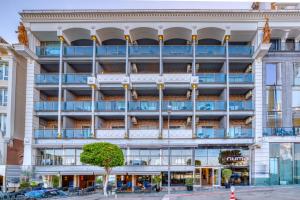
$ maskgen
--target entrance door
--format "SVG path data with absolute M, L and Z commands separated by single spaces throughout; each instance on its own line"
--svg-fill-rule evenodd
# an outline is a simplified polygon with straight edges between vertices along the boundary
M 201 173 L 201 180 L 202 186 L 212 186 L 213 184 L 213 169 L 211 168 L 202 168 Z
M 221 170 L 220 168 L 210 167 L 203 167 L 199 168 L 195 168 L 194 179 L 195 177 L 195 185 L 198 185 L 204 187 L 220 186 L 221 182 Z

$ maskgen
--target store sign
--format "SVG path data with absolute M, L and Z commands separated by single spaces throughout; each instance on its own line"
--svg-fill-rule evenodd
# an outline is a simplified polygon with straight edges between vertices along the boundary
M 249 164 L 248 163 L 248 157 L 243 156 L 240 150 L 228 150 L 220 152 L 219 156 L 219 160 L 220 164 L 225 165 L 241 166 Z

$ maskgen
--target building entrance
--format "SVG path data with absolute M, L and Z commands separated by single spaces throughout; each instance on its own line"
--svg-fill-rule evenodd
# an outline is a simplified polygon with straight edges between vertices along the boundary
M 194 172 L 195 181 L 195 185 L 198 186 L 205 187 L 220 186 L 221 184 L 221 168 L 219 167 L 197 167 L 199 168 L 195 168 L 195 174 Z

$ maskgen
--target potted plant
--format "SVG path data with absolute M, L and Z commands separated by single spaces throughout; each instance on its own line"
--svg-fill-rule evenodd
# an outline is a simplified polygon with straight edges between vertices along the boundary
M 186 178 L 185 180 L 185 184 L 187 188 L 187 191 L 193 191 L 193 181 L 194 183 L 193 178 Z
M 225 188 L 230 188 L 229 180 L 232 174 L 232 170 L 230 169 L 223 169 L 222 172 L 222 176 L 225 182 Z
M 156 177 L 155 175 L 152 179 L 153 184 L 155 184 L 155 188 L 158 193 L 161 189 L 160 186 L 161 182 L 161 178 L 158 174 Z

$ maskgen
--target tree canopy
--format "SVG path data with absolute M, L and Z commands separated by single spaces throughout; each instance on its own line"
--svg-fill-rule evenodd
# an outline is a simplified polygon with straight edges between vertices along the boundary
M 122 151 L 119 147 L 119 146 L 109 143 L 105 142 L 98 142 L 100 143 L 95 143 L 87 144 L 83 146 L 83 151 L 80 156 L 80 161 L 83 163 L 106 168 L 111 168 L 119 166 L 122 166 L 124 163 L 124 156 Z

